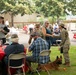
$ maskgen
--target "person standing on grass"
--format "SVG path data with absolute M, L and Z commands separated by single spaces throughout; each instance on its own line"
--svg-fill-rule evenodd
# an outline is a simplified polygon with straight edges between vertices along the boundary
M 65 28 L 65 26 L 62 22 L 59 26 L 60 32 L 60 36 L 57 36 L 53 35 L 53 37 L 60 37 L 61 39 L 61 41 L 59 50 L 60 50 L 62 46 L 63 52 L 64 61 L 65 61 L 64 65 L 69 66 L 70 66 L 70 60 L 69 53 L 70 45 L 70 41 L 68 32 Z

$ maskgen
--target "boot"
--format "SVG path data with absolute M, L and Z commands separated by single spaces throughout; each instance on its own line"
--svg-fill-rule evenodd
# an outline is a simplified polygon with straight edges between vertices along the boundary
M 68 61 L 66 64 L 67 67 L 70 67 L 70 63 Z
M 66 62 L 62 65 L 67 65 L 65 66 L 70 67 L 70 62 Z

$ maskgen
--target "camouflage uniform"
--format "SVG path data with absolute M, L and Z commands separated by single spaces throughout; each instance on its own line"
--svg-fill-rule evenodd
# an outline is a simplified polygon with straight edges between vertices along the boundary
M 66 63 L 70 63 L 69 53 L 70 43 L 68 32 L 68 31 L 63 28 L 62 29 L 60 35 L 62 42 L 61 40 L 60 46 L 63 47 L 63 54 L 65 62 Z

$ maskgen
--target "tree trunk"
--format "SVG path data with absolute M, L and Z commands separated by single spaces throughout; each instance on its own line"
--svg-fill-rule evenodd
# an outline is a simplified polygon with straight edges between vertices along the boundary
M 11 25 L 13 28 L 14 24 L 14 18 L 12 17 L 14 17 L 12 13 L 11 14 Z

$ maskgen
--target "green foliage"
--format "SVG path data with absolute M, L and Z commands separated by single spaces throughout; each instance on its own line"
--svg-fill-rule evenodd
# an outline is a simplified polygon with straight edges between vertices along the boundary
M 18 15 L 16 14 L 21 14 L 22 17 L 24 14 L 30 14 L 34 12 L 34 5 L 32 1 L 30 0 L 1 0 L 0 3 L 0 13 L 9 13 L 11 16 L 11 21 L 12 25 L 10 26 L 13 26 L 13 16 Z
M 38 17 L 37 21 L 40 22 L 41 25 L 43 25 L 44 17 Z
M 65 9 L 64 13 L 68 14 L 70 14 L 66 12 L 66 8 L 68 11 L 71 11 L 73 15 L 76 15 L 76 0 L 57 0 L 64 3 L 64 9 Z
M 64 9 L 63 10 L 64 4 L 63 3 L 56 0 L 34 0 L 36 8 L 36 12 L 41 14 L 47 17 L 50 16 L 58 16 L 63 15 Z
M 32 0 L 35 2 L 36 12 L 37 13 L 41 13 L 39 14 L 46 16 L 44 17 L 53 16 L 51 17 L 55 16 L 59 17 L 60 16 L 64 16 L 69 13 L 66 12 L 66 9 L 68 9 L 68 11 L 72 11 L 72 15 L 73 13 L 75 16 L 76 12 L 76 0 Z
M 57 17 L 55 16 L 53 17 L 48 17 L 49 22 L 52 24 L 56 22 L 57 21 Z
M 1 0 L 0 3 L 0 9 L 1 7 L 0 11 L 1 11 L 5 10 L 4 14 L 5 13 L 11 12 L 13 15 L 21 13 L 20 14 L 22 15 L 27 14 L 31 14 L 34 10 L 33 3 L 29 0 L 25 1 L 27 0 Z
M 22 13 L 21 14 L 21 15 L 28 14 L 30 14 L 34 12 L 39 13 L 42 15 L 46 16 L 44 17 L 53 16 L 58 16 L 56 17 L 63 15 L 68 14 L 66 11 L 67 8 L 69 10 L 67 11 L 72 11 L 72 12 L 75 16 L 76 12 L 76 0 L 1 0 L 0 3 L 0 11 L 3 12 L 1 11 L 12 12 L 14 14 Z
M 72 14 L 75 15 L 76 15 L 76 0 L 71 0 L 71 1 L 67 3 L 67 9 L 70 11 L 72 11 Z

